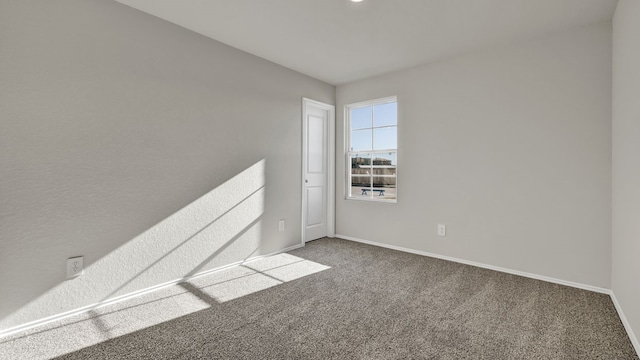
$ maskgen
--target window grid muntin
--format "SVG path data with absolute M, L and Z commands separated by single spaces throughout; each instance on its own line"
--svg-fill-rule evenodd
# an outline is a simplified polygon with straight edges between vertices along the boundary
M 374 133 L 373 129 L 386 128 L 398 128 L 397 105 L 397 96 L 387 98 L 369 101 L 361 103 L 346 105 L 345 110 L 347 121 L 345 125 L 346 154 L 346 164 L 348 171 L 346 178 L 347 188 L 345 194 L 347 199 L 395 203 L 397 202 L 397 168 L 398 166 L 397 155 L 398 148 L 390 149 L 362 149 L 355 151 L 351 151 L 351 141 L 352 131 L 361 130 L 371 130 L 371 146 L 374 147 Z M 369 176 L 369 189 L 374 189 L 374 178 L 395 178 L 394 185 L 395 197 L 391 199 L 376 199 L 373 194 L 373 190 L 366 198 L 358 197 L 354 197 L 352 191 L 353 177 L 363 177 L 363 174 L 353 174 L 352 156 L 365 155 L 370 155 L 370 163 L 368 167 L 370 171 Z M 374 174 L 373 161 L 375 153 L 393 153 L 395 162 L 395 175 L 386 175 Z M 390 103 L 396 103 L 395 125 L 384 125 L 374 126 L 375 118 L 375 106 L 381 105 Z M 365 108 L 371 106 L 371 127 L 351 128 L 351 111 L 358 109 Z M 397 129 L 395 141 L 397 147 Z

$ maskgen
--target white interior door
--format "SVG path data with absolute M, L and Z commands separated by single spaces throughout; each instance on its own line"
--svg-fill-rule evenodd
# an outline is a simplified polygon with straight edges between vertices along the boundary
M 333 152 L 332 147 L 334 143 L 333 127 L 335 110 L 333 106 L 307 99 L 303 99 L 303 195 L 302 218 L 303 222 L 302 237 L 304 242 L 314 240 L 322 237 L 334 235 L 333 222 Z

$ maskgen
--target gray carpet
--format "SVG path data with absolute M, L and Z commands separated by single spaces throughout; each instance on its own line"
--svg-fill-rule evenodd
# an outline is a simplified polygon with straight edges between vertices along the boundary
M 479 268 L 337 239 L 320 239 L 289 253 L 307 261 L 294 263 L 298 268 L 285 273 L 285 266 L 257 268 L 264 265 L 256 264 L 253 269 L 275 284 L 257 286 L 254 292 L 238 293 L 242 286 L 235 285 L 232 295 L 215 295 L 207 279 L 197 280 L 165 291 L 161 299 L 173 299 L 169 307 L 140 314 L 116 317 L 118 324 L 105 325 L 109 318 L 143 305 L 157 304 L 160 300 L 138 299 L 139 305 L 122 305 L 61 324 L 0 342 L 0 354 L 37 358 L 47 352 L 51 355 L 73 342 L 81 343 L 78 332 L 64 329 L 91 321 L 96 331 L 105 333 L 161 312 L 183 306 L 179 299 L 187 294 L 202 301 L 198 311 L 120 336 L 65 354 L 59 359 L 638 359 L 619 319 L 609 296 Z M 306 277 L 290 273 L 305 270 Z M 248 273 L 233 279 L 243 279 L 252 275 Z M 229 283 L 219 280 L 215 286 Z M 290 275 L 289 281 L 281 280 Z

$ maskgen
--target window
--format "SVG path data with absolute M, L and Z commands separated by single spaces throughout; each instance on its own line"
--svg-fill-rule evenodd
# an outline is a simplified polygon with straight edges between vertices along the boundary
M 346 161 L 347 189 L 346 194 L 348 199 L 355 199 L 388 202 L 396 202 L 397 196 L 396 180 L 397 176 L 397 97 L 391 97 L 382 99 L 347 105 L 345 109 L 346 125 Z

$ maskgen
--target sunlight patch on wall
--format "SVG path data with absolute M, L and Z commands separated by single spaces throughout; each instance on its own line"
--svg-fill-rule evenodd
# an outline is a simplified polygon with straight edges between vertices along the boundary
M 85 257 L 85 270 L 83 276 L 63 282 L 0 321 L 0 329 L 8 329 L 45 318 L 102 302 L 165 283 L 191 276 L 199 272 L 244 260 L 257 254 L 262 240 L 262 225 L 260 220 L 264 212 L 266 187 L 265 171 L 266 163 L 264 158 L 243 171 L 100 259 L 95 260 Z

